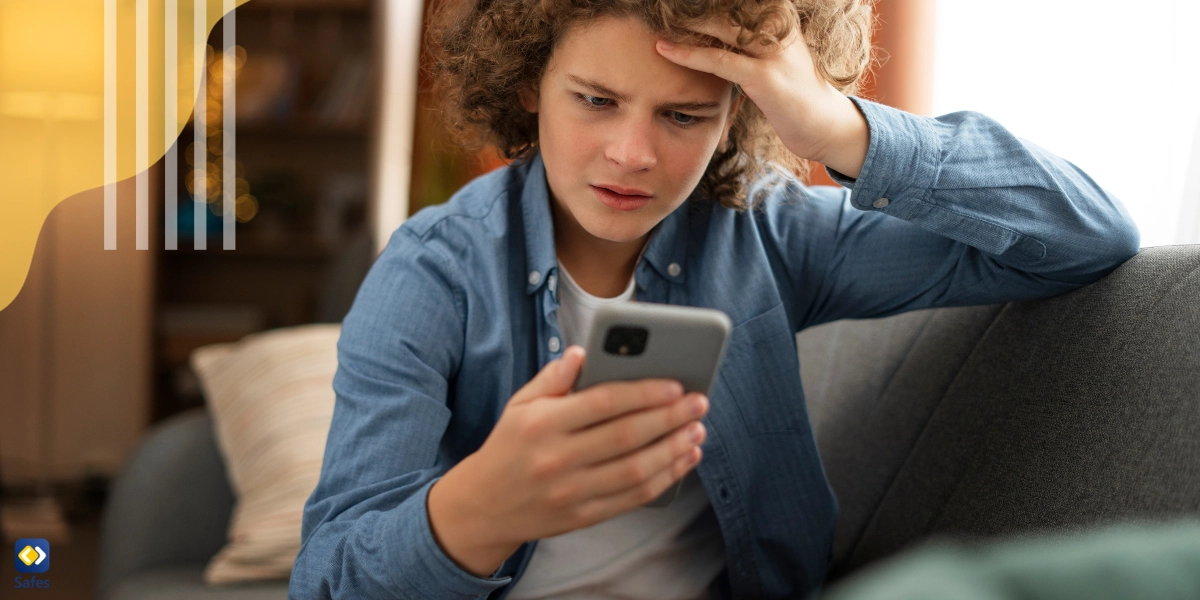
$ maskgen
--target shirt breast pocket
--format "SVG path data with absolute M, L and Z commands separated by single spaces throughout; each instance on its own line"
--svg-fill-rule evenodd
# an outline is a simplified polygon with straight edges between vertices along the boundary
M 779 305 L 734 327 L 720 373 L 718 385 L 726 388 L 750 435 L 803 432 L 810 430 L 799 373 L 799 365 L 795 343 L 783 306 Z

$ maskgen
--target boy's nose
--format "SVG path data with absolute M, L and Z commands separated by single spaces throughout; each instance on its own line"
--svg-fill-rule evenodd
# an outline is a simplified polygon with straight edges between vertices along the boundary
M 612 140 L 606 148 L 606 157 L 623 168 L 630 171 L 638 171 L 653 168 L 656 164 L 657 160 L 652 137 L 651 125 L 647 123 L 633 122 L 614 131 Z

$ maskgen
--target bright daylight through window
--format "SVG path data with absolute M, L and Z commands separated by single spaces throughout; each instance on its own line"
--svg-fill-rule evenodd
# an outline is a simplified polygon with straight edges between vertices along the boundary
M 1010 0 L 1003 3 L 944 0 L 938 1 L 934 101 L 934 115 L 970 108 L 995 118 L 1018 135 L 1072 161 L 1125 203 L 1141 230 L 1143 246 L 1200 242 L 1200 72 L 1194 67 L 1200 60 L 1200 36 L 1195 35 L 1195 24 L 1200 21 L 1200 3 L 1193 0 L 1148 0 L 1134 8 L 1128 2 L 1061 0 Z

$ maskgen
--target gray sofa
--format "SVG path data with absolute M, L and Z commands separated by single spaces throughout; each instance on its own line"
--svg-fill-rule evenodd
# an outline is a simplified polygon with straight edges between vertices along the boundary
M 1056 298 L 1004 305 L 919 311 L 880 320 L 838 322 L 807 330 L 797 340 L 811 417 L 826 468 L 841 505 L 829 578 L 838 578 L 937 534 L 986 537 L 1084 527 L 1128 519 L 1200 514 L 1200 245 L 1148 248 L 1101 282 Z M 223 543 L 232 497 L 206 414 L 193 411 L 163 422 L 145 439 L 115 482 L 103 525 L 99 593 L 103 599 L 197 598 L 258 599 L 286 597 L 286 582 L 208 589 L 199 580 L 204 565 Z

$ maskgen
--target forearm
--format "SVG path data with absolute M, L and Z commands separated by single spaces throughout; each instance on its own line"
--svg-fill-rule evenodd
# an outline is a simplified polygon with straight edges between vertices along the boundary
M 788 257 L 791 286 L 797 293 L 795 322 L 808 326 L 841 318 L 870 318 L 930 307 L 975 305 L 1044 298 L 1064 293 L 1097 280 L 1138 252 L 1139 232 L 1122 205 L 1081 171 L 1064 160 L 1017 138 L 992 120 L 976 113 L 958 113 L 933 120 L 855 98 L 870 127 L 869 146 L 857 179 L 830 169 L 831 176 L 850 191 L 814 186 L 801 202 L 770 201 L 764 217 L 782 256 Z M 785 197 L 791 193 L 783 186 L 774 192 Z
M 466 485 L 472 463 L 470 456 L 466 458 L 433 485 L 428 495 L 427 506 L 429 522 L 434 538 L 444 553 L 460 567 L 478 577 L 488 577 L 495 573 L 507 558 L 519 549 L 522 542 L 505 542 L 497 533 L 497 524 L 489 521 L 472 501 L 474 497 Z
M 1137 252 L 1139 235 L 1123 206 L 1074 165 L 1034 145 L 1018 139 L 994 121 L 976 113 L 957 113 L 934 119 L 919 117 L 858 99 L 872 128 L 869 149 L 858 180 L 842 180 L 852 190 L 851 203 L 860 210 L 882 212 L 978 249 L 1011 268 L 1072 283 L 1084 283 L 1096 279 Z
M 328 498 L 307 507 L 305 517 L 307 523 L 301 551 L 296 560 L 289 586 L 289 596 L 293 598 L 365 598 L 460 599 L 480 597 L 508 583 L 510 578 L 483 578 L 464 571 L 442 552 L 433 536 L 426 508 L 427 493 L 431 485 L 426 484 L 401 502 L 389 508 L 388 492 L 348 507 L 340 506 L 352 493 L 338 499 Z M 319 523 L 321 515 L 337 514 L 337 518 Z

